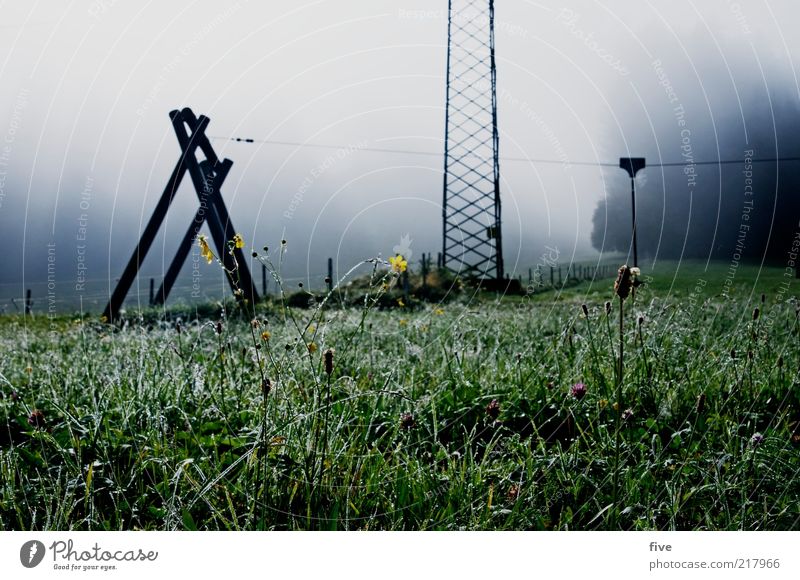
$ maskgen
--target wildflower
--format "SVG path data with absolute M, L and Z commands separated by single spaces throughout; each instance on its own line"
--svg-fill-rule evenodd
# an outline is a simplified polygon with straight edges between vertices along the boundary
M 26 373 L 31 374 L 33 370 L 34 369 L 30 366 L 28 366 L 24 369 Z
M 608 404 L 608 400 L 606 399 L 602 399 L 598 401 L 598 405 L 601 410 L 606 408 Z
M 29 416 L 27 420 L 28 424 L 33 427 L 37 429 L 45 429 L 46 425 L 45 417 L 42 411 L 37 409 L 32 412 Z
M 201 250 L 201 256 L 205 258 L 208 264 L 211 264 L 214 258 L 213 252 L 211 250 L 207 242 L 207 237 L 202 234 L 198 236 L 198 244 Z
M 761 445 L 764 441 L 764 437 L 760 432 L 756 432 L 750 439 L 750 443 L 753 448 L 756 448 Z
M 330 376 L 333 371 L 333 366 L 334 356 L 335 350 L 332 348 L 328 348 L 324 353 L 324 369 L 326 374 Z
M 405 318 L 401 318 L 399 321 L 400 326 L 406 326 L 408 322 Z
M 407 268 L 407 262 L 402 255 L 398 254 L 394 257 L 390 257 L 389 262 L 391 266 L 392 271 L 399 273 L 405 272 Z
M 252 328 L 256 329 L 259 328 L 260 324 L 260 322 L 259 320 L 254 318 L 254 319 L 251 320 L 251 324 Z
M 318 349 L 317 345 L 313 342 L 309 342 L 307 345 L 307 349 L 310 354 L 314 354 Z
M 617 280 L 615 281 L 614 286 L 615 293 L 619 296 L 621 300 L 625 300 L 630 294 L 633 285 L 633 281 L 630 268 L 626 265 L 619 267 Z
M 398 298 L 397 301 L 398 306 L 403 307 L 405 307 L 405 304 L 402 298 Z
M 245 244 L 245 243 L 241 235 L 242 234 L 236 233 L 238 234 L 235 234 L 232 241 L 236 249 L 240 249 L 244 248 Z
M 623 422 L 626 422 L 633 418 L 634 414 L 633 410 L 629 408 L 622 412 L 622 418 Z
M 440 316 L 444 314 L 444 310 L 441 308 L 437 308 L 434 310 L 434 314 Z
M 271 332 L 267 330 L 266 330 L 261 333 L 261 338 L 264 342 L 268 342 L 270 340 L 271 336 Z
M 583 398 L 586 394 L 587 390 L 585 384 L 579 382 L 574 384 L 570 389 L 571 395 L 575 398 L 579 400 Z
M 497 399 L 493 399 L 486 407 L 486 413 L 491 419 L 496 420 L 499 415 L 500 411 L 500 405 Z
M 641 271 L 638 267 L 634 267 L 629 269 L 632 277 L 637 278 L 641 275 Z
M 411 413 L 403 413 L 400 417 L 400 424 L 401 428 L 405 430 L 409 430 L 416 426 L 415 419 Z

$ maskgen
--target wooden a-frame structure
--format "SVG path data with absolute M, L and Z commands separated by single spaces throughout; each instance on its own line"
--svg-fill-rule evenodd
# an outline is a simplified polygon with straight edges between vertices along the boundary
M 128 263 L 104 311 L 104 317 L 109 323 L 117 320 L 122 305 L 157 234 L 184 176 L 188 171 L 199 201 L 199 207 L 183 238 L 159 288 L 154 297 L 154 305 L 163 305 L 169 294 L 203 224 L 207 222 L 219 258 L 224 266 L 232 290 L 241 290 L 236 296 L 253 304 L 259 300 L 248 266 L 242 251 L 234 246 L 232 255 L 228 244 L 234 237 L 235 231 L 221 194 L 220 189 L 233 163 L 230 159 L 219 160 L 205 132 L 211 119 L 203 115 L 196 117 L 190 108 L 183 108 L 169 113 L 181 150 L 181 155 Z M 196 153 L 199 148 L 205 158 L 199 162 Z

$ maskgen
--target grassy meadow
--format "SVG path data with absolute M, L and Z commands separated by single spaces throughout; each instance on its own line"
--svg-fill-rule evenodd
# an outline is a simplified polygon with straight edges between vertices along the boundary
M 740 265 L 731 279 L 728 264 L 666 263 L 642 267 L 645 284 L 620 305 L 611 278 L 506 298 L 465 288 L 437 304 L 402 298 L 393 275 L 377 273 L 359 302 L 345 308 L 321 295 L 315 308 L 290 307 L 288 298 L 275 297 L 252 312 L 212 308 L 202 317 L 144 312 L 117 329 L 92 317 L 0 317 L 0 528 L 8 530 L 307 530 L 686 530 L 800 530 L 800 360 L 799 281 L 779 269 Z M 623 347 L 622 384 L 617 364 Z

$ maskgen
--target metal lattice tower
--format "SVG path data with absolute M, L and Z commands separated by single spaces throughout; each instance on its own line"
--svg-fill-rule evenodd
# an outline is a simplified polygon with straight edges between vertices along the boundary
M 495 52 L 494 39 L 494 0 L 448 0 L 448 21 L 447 95 L 443 203 L 443 265 L 465 277 L 502 279 L 504 275 L 502 254 L 501 211 L 499 177 Z

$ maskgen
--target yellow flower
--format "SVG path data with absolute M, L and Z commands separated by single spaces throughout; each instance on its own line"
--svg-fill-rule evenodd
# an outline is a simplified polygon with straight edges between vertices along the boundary
M 440 316 L 444 314 L 444 310 L 441 308 L 437 308 L 434 310 L 434 314 L 439 315 L 441 315 Z
M 307 348 L 310 354 L 314 354 L 317 350 L 318 349 L 317 345 L 313 342 L 310 342 L 307 344 Z
M 403 298 L 398 298 L 397 301 L 398 306 L 403 307 L 406 305 L 402 299 Z
M 406 319 L 403 318 L 399 320 L 400 327 L 401 326 L 406 326 L 408 322 Z
M 266 342 L 267 340 L 268 342 L 271 337 L 271 333 L 268 331 L 266 330 L 261 333 L 261 339 Z
M 245 244 L 241 234 L 237 233 L 233 238 L 233 241 L 236 249 L 240 249 L 244 248 Z
M 198 244 L 201 250 L 201 256 L 205 258 L 208 264 L 211 264 L 214 258 L 214 256 L 208 245 L 207 241 L 207 237 L 204 235 L 198 235 Z
M 402 255 L 398 254 L 394 257 L 390 257 L 389 260 L 392 270 L 399 273 L 405 272 L 407 268 L 407 262 Z

